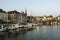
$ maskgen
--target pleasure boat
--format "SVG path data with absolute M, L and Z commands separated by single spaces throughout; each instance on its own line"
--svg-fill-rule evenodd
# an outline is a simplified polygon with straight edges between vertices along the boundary
M 0 31 L 6 31 L 8 27 L 6 26 L 8 25 L 0 25 Z
M 13 30 L 19 28 L 19 24 L 10 24 L 8 27 L 9 30 Z

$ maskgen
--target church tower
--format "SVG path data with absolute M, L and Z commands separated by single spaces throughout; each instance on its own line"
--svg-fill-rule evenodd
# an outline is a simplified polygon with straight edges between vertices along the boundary
M 24 13 L 27 15 L 27 9 L 25 9 Z

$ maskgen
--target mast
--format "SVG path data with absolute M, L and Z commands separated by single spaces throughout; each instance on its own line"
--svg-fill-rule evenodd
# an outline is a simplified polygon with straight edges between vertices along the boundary
M 25 11 L 24 11 L 26 19 L 26 24 L 27 22 L 27 9 L 25 7 Z

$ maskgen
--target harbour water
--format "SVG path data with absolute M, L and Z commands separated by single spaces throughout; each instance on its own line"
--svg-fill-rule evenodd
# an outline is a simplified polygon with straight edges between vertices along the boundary
M 9 32 L 0 32 L 0 40 L 60 40 L 60 25 L 45 25 L 41 26 L 35 26 L 34 25 L 35 29 L 26 31 L 12 31 L 12 30 Z

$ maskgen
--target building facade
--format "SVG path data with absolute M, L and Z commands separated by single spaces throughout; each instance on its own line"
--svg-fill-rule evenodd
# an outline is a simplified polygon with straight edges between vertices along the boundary
M 13 23 L 17 23 L 21 24 L 22 23 L 26 23 L 27 12 L 22 11 L 24 12 L 17 12 L 16 10 L 14 11 L 9 11 L 8 14 L 8 20 L 10 20 L 12 24 Z
M 3 23 L 1 22 L 6 23 L 8 20 L 8 13 L 4 11 L 1 9 L 0 10 L 0 22 Z
M 11 23 L 17 23 L 17 16 L 16 18 L 17 11 L 9 11 L 8 14 L 8 21 L 9 19 Z

